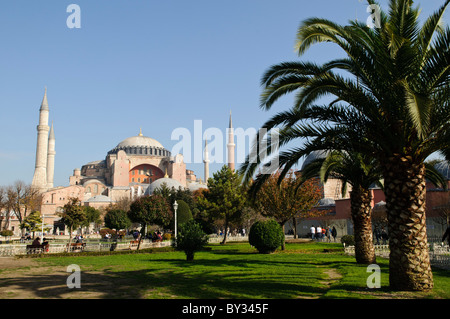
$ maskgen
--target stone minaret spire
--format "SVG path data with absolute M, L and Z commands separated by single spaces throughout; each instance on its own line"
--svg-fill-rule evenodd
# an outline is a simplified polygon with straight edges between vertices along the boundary
M 36 155 L 35 170 L 32 182 L 32 187 L 37 189 L 40 191 L 47 191 L 47 160 L 49 132 L 48 120 L 49 116 L 49 110 L 47 98 L 47 89 L 45 88 L 44 96 L 41 104 L 40 111 L 39 123 L 37 127 L 37 140 Z
M 54 134 L 53 121 L 50 130 L 48 142 L 47 164 L 47 185 L 48 189 L 53 188 L 54 175 L 54 171 L 55 153 L 56 155 L 55 148 L 55 136 Z
M 228 152 L 228 166 L 232 171 L 235 170 L 235 150 L 234 137 L 234 133 L 232 123 L 232 119 L 231 112 L 230 110 L 230 115 L 228 133 L 228 142 L 227 146 Z
M 209 164 L 210 160 L 209 159 L 209 155 L 208 148 L 207 139 L 205 139 L 205 143 L 204 158 L 203 163 L 204 161 L 204 180 L 206 185 L 208 183 L 209 175 Z

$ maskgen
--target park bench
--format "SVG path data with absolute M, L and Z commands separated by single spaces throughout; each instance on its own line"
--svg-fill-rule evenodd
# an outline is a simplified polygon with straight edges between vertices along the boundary
M 70 246 L 70 250 L 68 251 L 75 252 L 79 252 L 83 251 L 86 245 L 86 243 L 71 243 Z M 68 246 L 70 244 L 67 244 L 67 248 Z
M 49 250 L 49 244 L 48 242 L 44 242 L 44 243 L 36 245 L 31 244 L 26 246 L 26 250 L 27 254 L 38 254 L 46 252 L 50 251 Z

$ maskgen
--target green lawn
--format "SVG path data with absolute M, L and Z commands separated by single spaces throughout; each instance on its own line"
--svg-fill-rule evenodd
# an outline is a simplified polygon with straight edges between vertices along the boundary
M 79 264 L 81 271 L 81 291 L 93 293 L 93 298 L 181 298 L 185 299 L 248 298 L 275 298 L 280 299 L 305 298 L 450 298 L 450 275 L 448 271 L 434 270 L 435 289 L 427 293 L 395 292 L 388 289 L 388 260 L 378 258 L 377 263 L 381 268 L 381 289 L 367 289 L 366 284 L 367 277 L 371 274 L 366 272 L 366 266 L 356 264 L 354 258 L 343 254 L 341 244 L 316 243 L 286 244 L 286 250 L 267 255 L 258 254 L 248 243 L 229 243 L 225 245 L 210 245 L 210 250 L 196 253 L 194 262 L 186 262 L 184 252 L 177 252 L 100 256 L 54 257 L 39 259 L 38 265 L 48 270 L 42 282 L 52 281 L 51 269 L 64 269 L 71 264 Z M 52 297 L 52 289 L 39 288 L 44 293 L 43 297 Z M 57 279 L 60 281 L 67 278 L 68 274 Z M 65 288 L 58 288 L 58 294 L 62 293 Z

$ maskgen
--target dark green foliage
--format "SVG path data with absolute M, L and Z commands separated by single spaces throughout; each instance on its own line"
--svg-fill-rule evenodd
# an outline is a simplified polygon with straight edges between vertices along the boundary
M 342 235 L 341 242 L 343 244 L 345 244 L 345 246 L 353 246 L 355 245 L 354 236 L 352 235 L 344 235 L 343 237 Z
M 131 226 L 131 222 L 129 218 L 128 217 L 126 212 L 120 209 L 112 209 L 107 212 L 104 219 L 105 226 L 109 228 L 116 230 L 116 234 L 120 229 L 124 229 L 130 226 Z
M 240 220 L 244 208 L 247 202 L 247 197 L 246 192 L 241 183 L 242 178 L 236 171 L 232 171 L 228 166 L 224 165 L 221 170 L 213 174 L 213 178 L 208 179 L 208 190 L 202 193 L 204 195 L 197 197 L 197 206 L 201 207 L 206 210 L 211 217 L 216 220 L 224 220 L 224 229 L 227 230 L 230 225 L 231 224 Z M 222 243 L 225 244 L 227 239 L 227 232 L 226 232 Z
M 173 217 L 173 212 L 172 214 L 171 208 L 164 197 L 157 195 L 153 195 L 151 196 L 144 196 L 140 197 L 131 203 L 130 208 L 128 215 L 132 222 L 139 223 L 143 225 L 148 224 L 146 225 L 154 224 L 159 226 L 164 227 L 168 226 Z
M 185 252 L 187 261 L 193 261 L 195 252 L 201 250 L 206 245 L 208 241 L 208 237 L 206 233 L 204 233 L 201 227 L 198 223 L 193 220 L 191 220 L 186 223 L 182 224 L 178 233 L 178 237 L 176 239 L 176 249 L 180 250 Z
M 2 230 L 1 232 L 0 230 L 0 235 L 5 237 L 9 237 L 14 235 L 13 231 L 9 230 Z
M 185 201 L 181 200 L 177 200 L 178 205 L 177 214 L 177 227 L 179 227 L 183 224 L 193 219 L 193 217 L 190 209 L 188 204 Z
M 254 246 L 259 252 L 265 254 L 273 252 L 284 243 L 284 235 L 283 230 L 279 223 L 274 220 L 267 220 L 265 221 L 258 221 L 254 223 L 250 229 L 249 236 L 249 241 L 250 245 Z

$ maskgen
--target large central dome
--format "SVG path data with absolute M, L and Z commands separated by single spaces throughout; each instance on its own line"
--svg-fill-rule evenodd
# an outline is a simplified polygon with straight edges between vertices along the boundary
M 137 136 L 130 137 L 124 140 L 117 145 L 116 148 L 131 147 L 149 147 L 164 148 L 162 144 L 156 140 L 152 138 L 144 136 L 139 135 Z
M 118 144 L 115 148 L 108 152 L 108 154 L 116 154 L 120 150 L 124 150 L 127 154 L 134 155 L 143 155 L 166 156 L 170 156 L 170 152 L 165 149 L 161 143 L 154 139 L 149 137 L 143 136 L 141 131 L 138 136 L 134 136 L 127 138 Z

